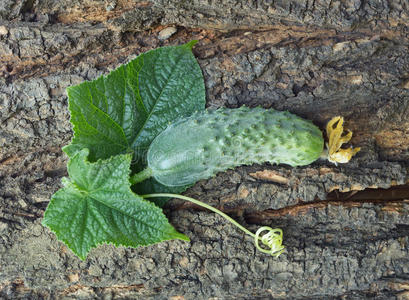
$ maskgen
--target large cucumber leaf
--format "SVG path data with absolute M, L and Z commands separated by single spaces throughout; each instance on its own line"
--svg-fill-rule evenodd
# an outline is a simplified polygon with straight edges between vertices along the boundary
M 77 255 L 82 259 L 86 257 L 91 248 L 103 243 L 111 243 L 115 245 L 130 246 L 134 247 L 148 245 L 171 239 L 190 240 L 186 236 L 176 231 L 169 223 L 162 211 L 152 203 L 133 193 L 130 188 L 129 178 L 131 155 L 127 154 L 114 156 L 108 159 L 91 163 L 87 161 L 88 149 L 84 149 L 73 155 L 68 164 L 68 171 L 70 179 L 63 178 L 64 187 L 54 194 L 44 215 L 43 224 L 47 226 Z
M 62 148 L 70 158 L 81 149 L 87 148 L 90 150 L 89 161 L 108 158 L 113 155 L 128 153 L 133 153 L 132 171 L 142 170 L 146 165 L 146 153 L 152 140 L 172 122 L 181 117 L 188 116 L 194 112 L 205 108 L 205 90 L 202 72 L 192 52 L 192 47 L 197 41 L 193 41 L 184 45 L 159 48 L 140 55 L 129 63 L 121 66 L 106 76 L 102 76 L 90 82 L 85 82 L 67 89 L 71 119 L 73 126 L 74 136 L 70 144 Z M 158 183 L 153 177 L 149 182 L 138 186 L 143 189 L 143 193 L 162 192 L 182 192 L 186 187 L 170 188 Z M 161 206 L 166 202 L 162 199 L 152 198 L 154 202 Z M 134 188 L 139 193 L 138 187 Z
M 123 153 L 134 153 L 134 163 L 143 167 L 147 149 L 154 138 L 166 128 L 168 124 L 181 117 L 190 115 L 194 112 L 205 108 L 205 90 L 203 76 L 199 66 L 191 50 L 196 41 L 180 46 L 163 47 L 142 54 L 127 64 L 121 66 L 106 76 L 102 76 L 91 82 L 85 82 L 67 89 L 71 119 L 73 126 L 74 136 L 70 144 L 62 149 L 71 157 L 79 150 L 87 147 L 90 151 L 89 160 L 93 161 Z

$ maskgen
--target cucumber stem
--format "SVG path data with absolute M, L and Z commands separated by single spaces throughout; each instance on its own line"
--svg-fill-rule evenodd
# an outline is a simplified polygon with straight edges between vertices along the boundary
M 210 210 L 221 216 L 227 220 L 247 234 L 254 238 L 255 245 L 258 250 L 264 253 L 270 254 L 273 256 L 277 257 L 284 251 L 284 247 L 282 244 L 282 230 L 278 228 L 274 229 L 267 226 L 263 226 L 257 230 L 256 234 L 254 234 L 229 216 L 223 212 L 211 206 L 193 198 L 181 195 L 168 193 L 158 193 L 154 194 L 150 194 L 142 195 L 143 198 L 167 197 L 176 198 L 183 200 L 188 201 Z M 258 244 L 260 240 L 268 249 L 263 248 Z M 260 237 L 261 232 L 267 231 L 269 232 Z
M 152 169 L 151 169 L 148 167 L 146 168 L 138 173 L 137 173 L 130 177 L 130 181 L 131 185 L 133 185 L 137 183 L 141 182 L 151 177 L 152 175 Z

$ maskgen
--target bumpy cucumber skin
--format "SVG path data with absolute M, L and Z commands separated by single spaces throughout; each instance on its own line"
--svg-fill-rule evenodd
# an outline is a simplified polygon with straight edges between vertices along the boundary
M 218 172 L 242 165 L 258 164 L 266 162 L 296 166 L 308 165 L 320 157 L 324 146 L 324 141 L 321 130 L 310 122 L 288 112 L 283 112 L 270 109 L 242 107 L 238 109 L 229 109 L 225 108 L 198 112 L 187 118 L 182 119 L 171 125 L 154 139 L 148 151 L 147 157 L 148 165 L 155 179 L 166 186 L 178 186 L 192 184 L 199 180 L 209 178 Z

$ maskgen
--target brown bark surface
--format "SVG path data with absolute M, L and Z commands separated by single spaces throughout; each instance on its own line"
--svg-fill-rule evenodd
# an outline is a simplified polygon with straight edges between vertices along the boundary
M 0 8 L 0 299 L 27 299 L 215 299 L 409 299 L 409 12 L 409 3 L 405 1 L 245 1 L 85 0 L 1 0 Z M 277 259 L 256 252 L 251 240 L 218 216 L 185 203 L 170 201 L 166 213 L 174 226 L 192 239 L 190 243 L 171 241 L 144 248 L 132 249 L 101 246 L 91 252 L 86 261 L 80 261 L 41 224 L 42 216 L 52 194 L 60 187 L 67 159 L 60 149 L 72 138 L 65 88 L 85 80 L 91 80 L 134 58 L 140 53 L 160 46 L 181 44 L 193 39 L 200 41 L 193 49 L 205 76 L 208 107 L 260 106 L 290 111 L 311 120 L 323 128 L 331 116 L 342 115 L 346 120 L 346 127 L 355 132 L 351 143 L 363 149 L 349 164 L 336 166 L 326 161 L 319 161 L 306 167 L 292 168 L 284 166 L 258 165 L 239 167 L 197 184 L 185 193 L 218 207 L 255 231 L 262 224 L 282 227 L 286 252 Z M 161 30 L 175 26 L 176 33 L 167 38 Z

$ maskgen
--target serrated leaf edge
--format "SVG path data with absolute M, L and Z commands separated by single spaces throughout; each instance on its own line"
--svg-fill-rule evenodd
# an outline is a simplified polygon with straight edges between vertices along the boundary
M 101 245 L 113 245 L 116 247 L 122 246 L 135 248 L 135 246 L 108 241 L 109 242 L 99 242 L 90 247 L 88 251 L 83 255 L 77 253 L 71 243 L 67 240 L 63 238 L 60 238 L 56 231 L 46 223 L 46 219 L 44 218 L 48 210 L 46 210 L 42 221 L 42 225 L 48 228 L 52 232 L 54 233 L 58 240 L 63 242 L 70 250 L 82 260 L 85 260 L 91 250 Z M 114 156 L 112 156 L 107 159 L 99 159 L 95 162 L 90 162 L 86 159 L 89 154 L 89 149 L 85 148 L 76 153 L 70 160 L 68 163 L 76 156 L 82 153 L 87 153 L 82 157 L 85 164 L 90 165 L 103 161 L 108 163 L 112 160 L 118 156 L 123 156 L 125 160 L 128 160 L 130 165 L 132 158 L 132 154 L 121 154 Z M 137 247 L 145 247 L 157 244 L 161 242 L 170 240 L 177 239 L 184 241 L 190 241 L 190 238 L 183 234 L 179 232 L 169 223 L 175 231 L 171 233 L 167 232 L 164 233 L 170 233 L 168 234 L 174 237 L 170 238 L 165 238 L 162 240 L 152 243 L 148 245 L 140 245 Z M 129 192 L 138 196 L 138 198 L 152 208 L 161 210 L 163 217 L 167 219 L 161 208 L 154 204 L 154 203 L 144 199 L 140 196 L 132 191 L 129 179 L 127 185 Z M 65 188 L 69 184 L 74 186 L 75 189 L 78 189 L 74 183 L 65 177 L 63 177 L 62 182 Z M 51 197 L 50 204 L 53 199 L 55 194 L 62 190 L 61 188 Z M 128 180 L 131 171 L 128 167 Z M 161 230 L 154 228 L 159 231 Z
M 122 67 L 126 67 L 135 60 L 139 57 L 147 54 L 158 49 L 152 49 L 148 51 L 143 53 L 142 53 L 135 58 L 125 64 L 123 64 L 112 70 L 108 74 L 100 76 L 92 80 L 85 80 L 80 83 L 66 88 L 66 93 L 68 98 L 70 98 L 70 90 L 74 89 L 79 86 L 86 83 L 91 83 L 100 78 L 103 78 L 104 81 L 110 76 L 112 72 L 116 71 Z M 115 125 L 116 126 L 120 127 L 122 133 L 127 143 L 128 147 L 135 148 L 134 144 L 142 131 L 146 123 L 146 119 L 141 129 L 137 135 L 130 144 L 127 139 L 124 131 L 122 127 L 117 124 L 110 116 L 96 106 L 96 108 L 100 111 L 105 114 L 108 118 L 112 120 Z M 77 127 L 72 121 L 71 105 L 71 101 L 68 101 L 68 106 L 70 113 L 70 117 L 69 121 L 72 125 L 73 132 L 73 136 L 69 144 L 61 148 L 68 156 L 70 156 L 66 150 L 69 146 L 73 145 L 72 143 L 77 136 Z M 180 47 L 184 47 L 192 51 L 193 47 L 199 40 L 193 40 L 185 44 L 179 46 Z M 166 46 L 161 48 L 161 49 L 165 48 L 178 47 L 178 46 Z M 147 121 L 152 113 L 152 112 L 148 114 Z M 138 90 L 138 96 L 140 96 Z

